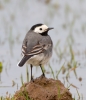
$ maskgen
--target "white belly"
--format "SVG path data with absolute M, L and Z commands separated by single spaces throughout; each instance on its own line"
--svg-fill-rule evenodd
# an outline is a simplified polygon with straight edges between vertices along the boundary
M 34 66 L 39 66 L 41 63 L 43 65 L 47 63 L 49 60 L 51 56 L 52 55 L 48 55 L 44 56 L 43 52 L 42 54 L 36 55 L 35 55 L 28 60 L 27 62 L 28 64 L 32 64 Z

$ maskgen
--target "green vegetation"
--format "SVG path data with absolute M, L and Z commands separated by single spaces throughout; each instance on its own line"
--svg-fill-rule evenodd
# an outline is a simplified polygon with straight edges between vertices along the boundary
M 1 75 L 3 68 L 2 62 L 0 62 L 0 82 L 1 80 Z

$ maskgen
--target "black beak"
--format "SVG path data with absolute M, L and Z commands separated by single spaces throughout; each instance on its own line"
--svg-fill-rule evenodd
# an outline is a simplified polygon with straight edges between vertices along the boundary
M 48 28 L 48 31 L 52 29 L 55 29 L 53 28 Z

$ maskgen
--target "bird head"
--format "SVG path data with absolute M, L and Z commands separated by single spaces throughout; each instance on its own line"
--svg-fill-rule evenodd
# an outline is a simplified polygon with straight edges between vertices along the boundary
M 46 35 L 48 31 L 54 28 L 50 28 L 46 25 L 42 24 L 35 24 L 37 25 L 33 25 L 31 28 L 31 30 L 35 32 L 36 33 L 40 33 L 38 34 L 44 35 L 46 32 Z

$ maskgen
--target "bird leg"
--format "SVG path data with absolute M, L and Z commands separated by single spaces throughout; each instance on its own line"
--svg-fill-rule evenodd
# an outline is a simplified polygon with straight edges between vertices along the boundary
M 31 70 L 31 81 L 35 82 L 34 81 L 32 74 L 32 66 L 33 68 L 32 64 L 30 64 Z
M 44 71 L 43 70 L 41 65 L 40 63 L 41 72 L 42 70 L 42 75 L 40 76 L 45 77 Z

